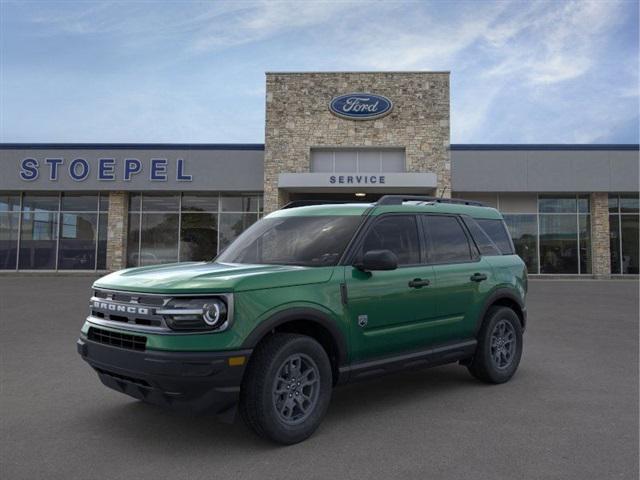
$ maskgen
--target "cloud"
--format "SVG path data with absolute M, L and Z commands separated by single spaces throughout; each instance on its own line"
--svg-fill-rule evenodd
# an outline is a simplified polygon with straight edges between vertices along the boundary
M 532 3 L 507 19 L 501 19 L 501 23 L 495 31 L 489 31 L 486 36 L 488 47 L 494 49 L 500 49 L 500 60 L 485 73 L 490 76 L 521 75 L 526 82 L 533 84 L 550 84 L 576 78 L 584 74 L 593 66 L 596 55 L 602 47 L 602 34 L 616 23 L 621 16 L 621 2 L 587 1 L 568 1 L 551 3 L 541 2 Z
M 14 55 L 20 68 L 3 59 L 5 77 L 4 98 L 16 98 L 16 91 L 6 87 L 32 79 L 31 90 L 42 89 L 38 78 L 47 78 L 48 83 L 60 82 L 56 90 L 67 93 L 76 88 L 102 95 L 93 84 L 105 78 L 119 86 L 122 96 L 108 95 L 109 113 L 123 124 L 136 123 L 127 136 L 140 132 L 140 141 L 167 140 L 171 135 L 193 141 L 211 141 L 214 130 L 218 140 L 246 138 L 247 127 L 241 116 L 252 117 L 252 132 L 263 131 L 255 112 L 263 112 L 264 70 L 451 70 L 452 136 L 453 142 L 564 141 L 616 138 L 611 130 L 637 120 L 638 86 L 637 3 L 617 1 L 382 2 L 309 2 L 265 1 L 191 2 L 12 3 L 11 16 L 27 22 L 16 27 L 21 36 L 16 48 L 34 38 L 39 47 L 44 36 L 51 47 L 51 57 L 24 67 L 26 55 Z M 152 127 L 138 119 L 145 110 L 169 119 Z M 56 79 L 55 72 L 65 69 L 75 78 L 82 70 L 83 82 Z M 105 106 L 88 94 L 83 107 L 101 111 Z M 123 134 L 123 129 L 104 124 L 96 135 Z M 43 95 L 33 109 L 55 102 Z M 223 114 L 219 108 L 229 108 L 239 120 Z M 153 96 L 140 92 L 151 82 Z M 127 102 L 137 105 L 135 120 Z M 83 131 L 80 122 L 71 135 Z M 20 109 L 19 102 L 10 101 L 12 108 Z M 61 55 L 66 64 L 54 61 Z M 171 128 L 171 121 L 182 123 Z
M 325 2 L 275 1 L 264 0 L 259 2 L 239 2 L 240 8 L 219 23 L 202 25 L 202 30 L 197 33 L 191 44 L 191 49 L 197 52 L 202 52 L 252 43 L 276 36 L 282 33 L 303 30 L 310 27 L 327 24 L 336 16 L 362 3 L 353 1 Z

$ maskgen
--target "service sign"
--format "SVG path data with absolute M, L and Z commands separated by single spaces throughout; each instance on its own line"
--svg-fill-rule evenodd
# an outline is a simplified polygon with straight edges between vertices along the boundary
M 370 120 L 382 117 L 390 113 L 393 107 L 392 101 L 385 96 L 368 93 L 348 93 L 350 94 L 341 95 L 333 98 L 329 104 L 329 108 L 332 113 L 342 118 L 354 120 Z

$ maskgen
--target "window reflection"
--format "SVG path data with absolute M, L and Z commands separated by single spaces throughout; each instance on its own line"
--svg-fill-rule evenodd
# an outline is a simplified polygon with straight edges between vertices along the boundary
M 610 236 L 611 274 L 639 274 L 640 241 L 639 236 L 639 211 L 637 194 L 609 194 L 609 201 L 610 211 L 609 220 Z
M 212 260 L 224 248 L 258 219 L 261 206 L 261 197 L 254 193 L 186 192 L 182 194 L 161 194 L 131 193 L 129 205 L 130 210 L 127 249 L 127 265 L 130 267 L 180 261 L 203 261 Z
M 62 212 L 61 217 L 60 240 L 59 245 L 58 268 L 63 269 L 86 269 L 95 269 L 96 253 L 97 227 L 98 219 L 97 213 L 68 213 Z
M 181 221 L 180 244 L 180 257 L 181 261 L 202 261 L 211 260 L 216 256 L 218 240 L 218 228 L 217 215 L 205 213 L 183 213 Z
M 622 248 L 621 267 L 623 274 L 639 274 L 639 248 L 640 244 L 639 237 L 639 219 L 638 215 L 621 215 L 621 244 Z
M 526 264 L 528 272 L 533 273 L 538 273 L 537 232 L 537 216 L 534 214 L 509 214 L 503 216 L 508 227 L 513 240 L 516 252 Z
M 578 273 L 578 246 L 576 217 L 572 215 L 540 215 L 540 269 L 541 273 L 548 273 L 573 274 Z
M 22 222 L 19 257 L 19 269 L 56 269 L 56 251 L 58 224 L 58 212 L 34 211 L 23 211 L 22 218 Z
M 580 274 L 590 274 L 592 270 L 591 247 L 591 238 L 590 215 L 579 215 L 579 248 L 580 270 Z
M 151 213 L 142 215 L 142 225 L 140 239 L 140 254 L 139 261 L 141 266 L 175 262 L 178 262 L 178 214 L 168 213 L 164 214 L 158 213 Z
M 19 211 L 20 209 L 20 195 L 15 193 L 7 192 L 0 192 L 0 212 Z
M 572 196 L 556 196 L 552 197 L 542 196 L 539 197 L 539 213 L 577 213 L 577 199 L 575 195 Z
M 247 228 L 257 221 L 258 217 L 257 214 L 227 213 L 220 215 L 220 252 L 225 248 Z
M 17 260 L 18 231 L 19 221 L 19 213 L 13 213 L 0 211 L 0 270 L 15 269 Z

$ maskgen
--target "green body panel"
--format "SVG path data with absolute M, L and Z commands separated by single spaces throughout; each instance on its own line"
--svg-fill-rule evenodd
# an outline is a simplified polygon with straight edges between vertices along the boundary
M 438 318 L 445 322 L 446 327 L 441 328 L 434 339 L 435 343 L 443 343 L 449 340 L 460 340 L 474 336 L 477 318 L 484 306 L 485 300 L 493 284 L 493 274 L 490 264 L 483 258 L 475 262 L 462 263 L 447 265 L 438 265 L 434 266 L 436 278 L 435 293 L 434 299 L 437 304 L 437 310 Z M 480 273 L 487 275 L 487 280 L 482 282 L 475 282 L 471 280 L 471 274 Z
M 523 301 L 526 291 L 526 269 L 521 259 L 514 255 L 484 257 L 475 262 L 446 265 L 428 265 L 406 266 L 389 271 L 363 272 L 349 265 L 310 267 L 278 265 L 250 265 L 198 262 L 162 265 L 129 269 L 110 274 L 94 282 L 97 288 L 152 294 L 175 295 L 233 293 L 233 322 L 227 330 L 217 333 L 138 333 L 147 337 L 147 349 L 179 351 L 213 351 L 245 348 L 247 339 L 254 330 L 274 315 L 294 308 L 305 307 L 323 313 L 335 326 L 346 341 L 348 362 L 355 362 L 425 348 L 429 346 L 473 337 L 489 296 L 498 289 L 507 289 Z M 324 215 L 352 215 L 367 216 L 393 212 L 466 214 L 476 218 L 503 218 L 496 209 L 453 204 L 389 205 L 348 204 L 305 207 L 276 211 L 269 216 Z M 430 285 L 422 288 L 410 288 L 408 282 L 417 278 L 430 281 Z M 475 273 L 487 274 L 487 281 L 473 282 L 469 277 Z M 91 323 L 86 322 L 81 331 L 86 334 Z M 366 326 L 359 325 L 362 316 L 366 316 Z M 122 331 L 115 328 L 99 326 L 108 330 Z
M 357 361 L 419 348 L 429 343 L 433 331 L 440 328 L 433 320 L 437 320 L 436 303 L 433 298 L 433 292 L 430 287 L 415 289 L 408 286 L 409 281 L 418 278 L 435 282 L 433 267 L 423 265 L 401 267 L 395 270 L 365 273 L 351 266 L 345 267 L 345 279 L 349 300 L 346 308 L 347 320 L 352 329 L 350 348 L 353 360 Z M 361 327 L 358 323 L 360 316 L 366 316 L 366 327 Z
M 136 268 L 119 271 L 103 277 L 95 282 L 95 286 L 101 288 L 149 293 L 174 294 L 191 294 L 237 292 L 252 290 L 275 288 L 292 285 L 304 286 L 303 285 L 326 282 L 332 274 L 333 267 L 318 267 L 314 268 L 297 266 L 224 264 L 208 262 L 195 262 L 191 263 L 178 263 Z

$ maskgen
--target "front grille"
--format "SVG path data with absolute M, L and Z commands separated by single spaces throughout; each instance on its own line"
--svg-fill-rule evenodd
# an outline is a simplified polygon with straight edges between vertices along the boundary
M 170 297 L 147 295 L 129 292 L 116 292 L 96 289 L 93 296 L 90 301 L 90 314 L 92 317 L 115 322 L 159 330 L 169 330 L 165 322 L 163 316 L 155 313 L 157 309 L 163 307 L 170 299 Z
M 143 336 L 133 335 L 90 327 L 88 333 L 88 339 L 95 342 L 103 344 L 131 350 L 144 351 L 146 348 L 146 337 Z
M 142 304 L 152 306 L 163 306 L 164 300 L 162 297 L 135 293 L 121 292 L 113 292 L 102 290 L 95 290 L 94 295 L 95 297 L 103 299 L 110 299 L 118 302 Z

